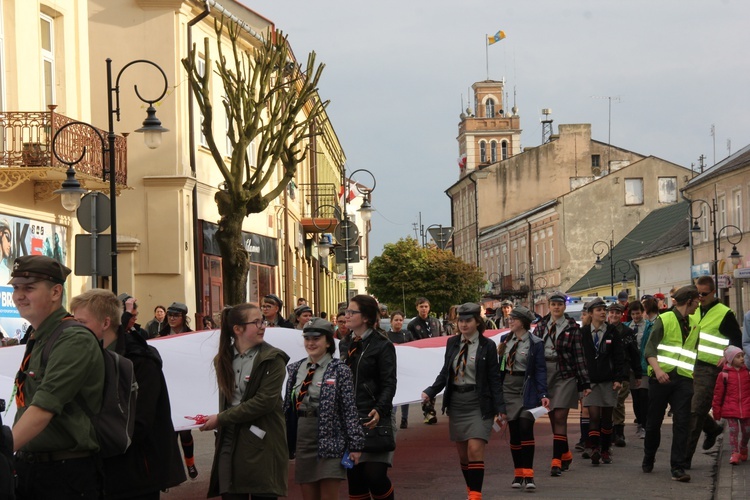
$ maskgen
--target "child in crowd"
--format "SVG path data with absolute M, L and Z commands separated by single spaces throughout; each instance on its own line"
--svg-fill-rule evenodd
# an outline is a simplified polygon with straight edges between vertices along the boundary
M 750 438 L 750 371 L 744 364 L 744 352 L 739 347 L 729 346 L 724 350 L 725 366 L 717 378 L 714 394 L 712 407 L 714 419 L 719 420 L 724 417 L 727 421 L 729 426 L 730 445 L 732 450 L 730 462 L 733 466 L 748 459 L 748 442 Z

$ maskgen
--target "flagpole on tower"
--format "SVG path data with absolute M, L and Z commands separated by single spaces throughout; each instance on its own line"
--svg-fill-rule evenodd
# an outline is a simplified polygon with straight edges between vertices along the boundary
M 487 80 L 489 80 L 489 75 L 488 54 L 489 40 L 489 36 L 487 33 L 485 36 L 485 42 L 486 62 L 486 66 Z

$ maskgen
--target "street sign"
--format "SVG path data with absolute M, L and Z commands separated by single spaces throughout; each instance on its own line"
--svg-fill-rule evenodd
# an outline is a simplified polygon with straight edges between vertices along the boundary
M 349 246 L 347 247 L 343 247 L 335 248 L 336 263 L 339 264 L 357 263 L 360 262 L 359 247 L 357 246 Z
M 336 227 L 334 231 L 334 235 L 339 244 L 346 246 L 352 245 L 359 237 L 359 231 L 356 225 L 353 221 L 347 219 L 340 222 Z
M 95 232 L 99 233 L 104 231 L 110 227 L 111 216 L 110 209 L 109 198 L 101 192 L 90 192 L 82 197 L 80 206 L 77 210 L 77 218 L 79 223 L 84 230 L 91 233 Z
M 427 229 L 429 233 L 439 249 L 444 250 L 454 231 L 454 227 L 447 227 L 439 226 L 437 227 L 431 227 Z
M 93 265 L 94 263 L 92 247 L 92 240 L 95 236 L 91 234 L 81 234 L 75 236 L 75 242 L 76 246 L 75 257 L 74 274 L 78 276 L 92 276 L 94 273 Z M 111 276 L 112 272 L 111 249 L 111 235 L 96 235 L 96 276 Z
M 733 273 L 734 278 L 743 279 L 750 279 L 750 268 L 741 268 L 739 269 L 735 269 Z

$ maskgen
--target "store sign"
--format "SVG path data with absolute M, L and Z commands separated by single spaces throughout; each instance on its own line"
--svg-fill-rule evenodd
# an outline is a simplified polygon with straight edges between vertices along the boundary
M 272 266 L 278 266 L 278 248 L 276 239 L 244 231 L 242 233 L 244 247 L 248 254 L 250 262 Z M 221 256 L 215 234 L 219 226 L 202 220 L 203 244 L 203 253 L 217 256 Z
M 696 264 L 691 267 L 691 279 L 697 278 L 701 276 L 712 276 L 710 265 L 710 263 L 703 263 L 701 264 Z

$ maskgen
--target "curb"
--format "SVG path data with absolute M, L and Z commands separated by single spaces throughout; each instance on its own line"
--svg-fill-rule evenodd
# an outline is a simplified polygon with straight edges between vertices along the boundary
M 720 499 L 724 500 L 732 498 L 733 475 L 733 471 L 732 467 L 729 463 L 729 457 L 730 453 L 724 448 L 724 434 L 718 439 L 722 440 L 718 443 L 719 449 L 716 454 L 717 460 L 715 465 L 716 477 L 713 495 L 713 499 L 717 500 Z

